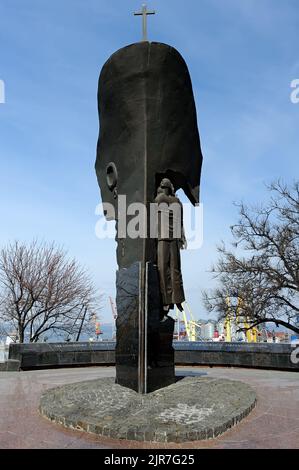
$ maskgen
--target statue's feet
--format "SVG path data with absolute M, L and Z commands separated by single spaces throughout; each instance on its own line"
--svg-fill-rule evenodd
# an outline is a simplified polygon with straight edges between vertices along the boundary
M 159 321 L 162 323 L 168 320 L 169 319 L 168 315 L 164 315 L 162 319 Z

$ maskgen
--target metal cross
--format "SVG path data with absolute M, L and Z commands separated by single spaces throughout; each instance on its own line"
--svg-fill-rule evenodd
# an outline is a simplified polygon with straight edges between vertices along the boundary
M 155 11 L 148 11 L 147 8 L 146 4 L 143 4 L 142 7 L 142 11 L 140 12 L 135 12 L 134 15 L 137 16 L 142 16 L 143 18 L 143 37 L 142 41 L 148 41 L 147 34 L 147 15 L 154 15 L 155 13 Z

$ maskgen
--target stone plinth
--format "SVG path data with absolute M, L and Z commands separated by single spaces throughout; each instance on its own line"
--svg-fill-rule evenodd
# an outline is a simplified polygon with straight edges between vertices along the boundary
M 179 380 L 174 384 L 146 395 L 141 395 L 130 389 L 114 383 L 113 378 L 104 378 L 97 380 L 72 384 L 48 390 L 42 395 L 40 403 L 40 413 L 52 421 L 67 427 L 117 439 L 162 442 L 179 442 L 209 439 L 218 436 L 241 421 L 254 408 L 256 401 L 256 395 L 252 388 L 242 382 L 216 378 L 200 377 L 188 377 Z

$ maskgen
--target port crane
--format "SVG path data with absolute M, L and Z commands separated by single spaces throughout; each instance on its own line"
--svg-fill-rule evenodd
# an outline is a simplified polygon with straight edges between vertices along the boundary
M 250 328 L 248 321 L 248 317 L 242 315 L 242 300 L 238 295 L 237 299 L 237 303 L 235 311 L 235 316 L 232 312 L 233 307 L 232 307 L 230 297 L 228 296 L 226 297 L 227 311 L 225 318 L 224 327 L 225 342 L 232 342 L 232 325 L 235 324 L 238 330 L 244 328 L 245 330 L 246 341 L 250 343 L 257 342 L 258 332 L 257 327 Z
M 180 340 L 181 333 L 180 330 L 180 322 L 181 324 L 180 316 L 182 315 L 183 320 L 185 327 L 186 335 L 189 341 L 203 341 L 203 340 L 199 335 L 196 330 L 202 326 L 199 323 L 194 320 L 194 317 L 191 309 L 188 303 L 186 301 L 182 304 L 183 308 L 182 312 L 179 311 L 177 307 L 176 306 L 177 328 L 177 333 L 176 335 L 178 340 Z M 190 318 L 189 320 L 187 319 L 186 310 L 188 311 Z

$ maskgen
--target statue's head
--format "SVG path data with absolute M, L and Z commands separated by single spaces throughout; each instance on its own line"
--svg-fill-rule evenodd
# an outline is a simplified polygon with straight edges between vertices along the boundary
M 125 195 L 128 204 L 153 200 L 162 179 L 169 179 L 175 190 L 182 189 L 193 205 L 199 202 L 199 187 L 202 158 L 195 105 L 191 81 L 186 63 L 178 51 L 166 44 L 151 42 L 140 42 L 125 47 L 114 53 L 103 66 L 99 79 L 98 100 L 100 123 L 100 131 L 97 149 L 96 171 L 101 190 L 102 201 L 111 203 L 117 211 L 118 195 Z
M 163 178 L 160 184 L 160 187 L 163 189 L 168 189 L 169 194 L 174 195 L 175 192 L 174 187 L 170 180 L 167 178 Z
M 100 130 L 97 148 L 96 173 L 101 190 L 101 202 L 110 204 L 115 211 L 106 211 L 105 215 L 108 220 L 119 220 L 119 212 L 122 207 L 120 196 L 125 196 L 126 209 L 132 204 L 138 203 L 146 205 L 153 201 L 159 191 L 172 195 L 181 188 L 193 205 L 199 202 L 199 187 L 202 158 L 195 105 L 191 81 L 186 63 L 178 51 L 166 44 L 144 41 L 127 46 L 114 53 L 103 66 L 99 79 L 98 100 L 100 123 Z M 117 238 L 118 244 L 117 258 L 119 267 L 129 267 L 133 262 L 143 260 L 145 255 L 147 260 L 155 260 L 155 240 L 148 237 L 144 256 L 144 238 L 119 237 L 119 224 Z M 134 222 L 135 215 L 126 210 L 126 223 Z

